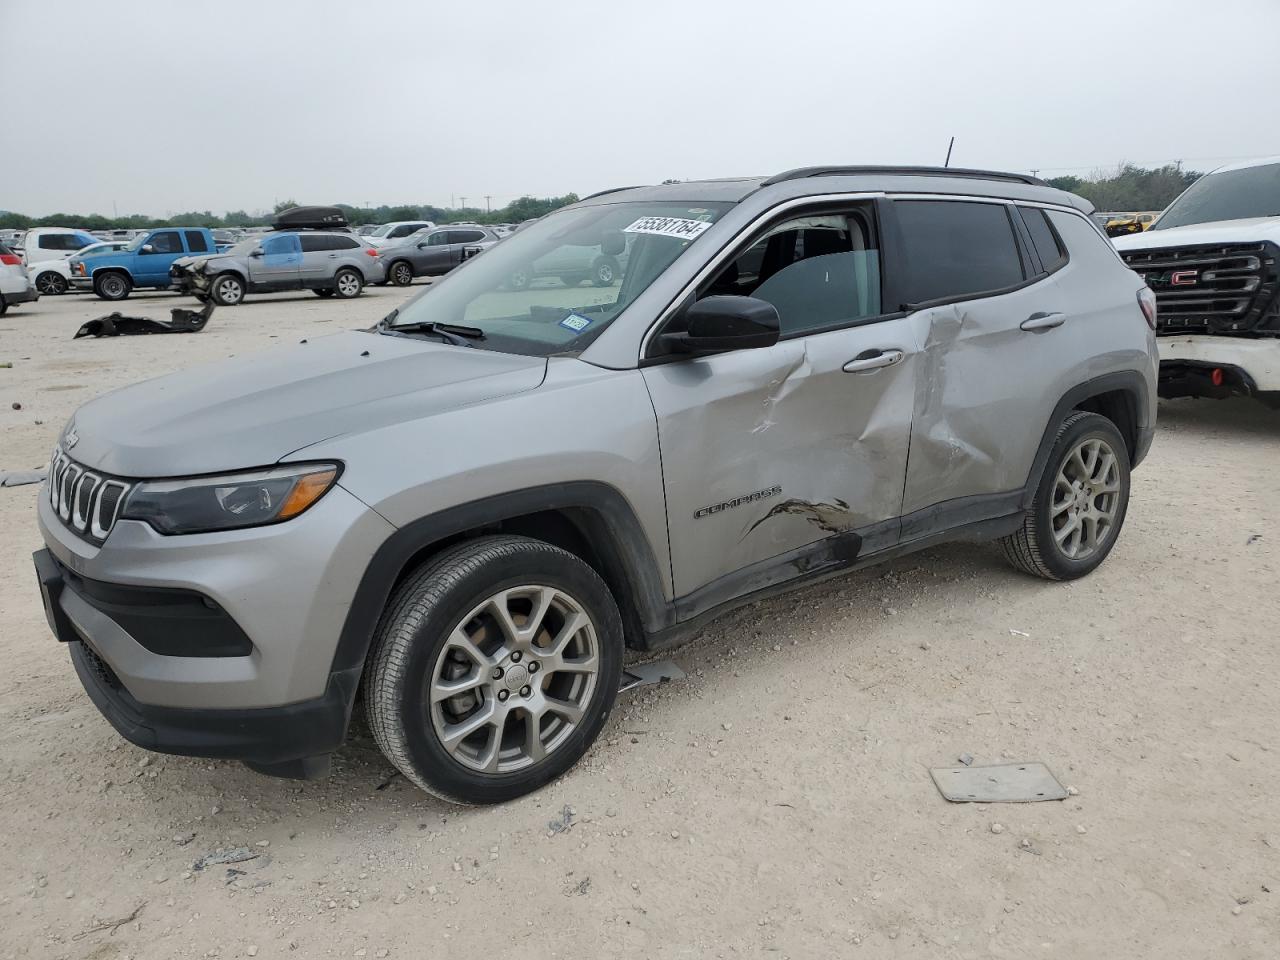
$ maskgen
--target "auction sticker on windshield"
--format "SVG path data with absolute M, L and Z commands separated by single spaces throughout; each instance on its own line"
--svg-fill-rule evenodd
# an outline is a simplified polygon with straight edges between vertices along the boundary
M 576 333 L 580 333 L 592 323 L 592 319 L 575 313 L 571 313 L 559 322 L 559 325 Z
M 650 216 L 640 218 L 623 230 L 624 233 L 657 235 L 685 239 L 694 239 L 712 225 L 707 221 L 668 217 Z

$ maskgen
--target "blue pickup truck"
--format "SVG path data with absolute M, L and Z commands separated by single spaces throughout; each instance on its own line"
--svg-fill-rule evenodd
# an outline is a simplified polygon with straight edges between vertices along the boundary
M 122 250 L 95 254 L 84 257 L 72 256 L 70 263 L 71 282 L 77 289 L 91 290 L 101 299 L 112 301 L 123 300 L 136 288 L 166 289 L 171 285 L 170 265 L 183 256 L 213 254 L 218 250 L 211 230 L 201 227 L 162 227 L 138 236 Z

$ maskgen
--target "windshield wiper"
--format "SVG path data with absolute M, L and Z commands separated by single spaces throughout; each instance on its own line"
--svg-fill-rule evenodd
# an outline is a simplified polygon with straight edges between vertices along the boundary
M 475 346 L 471 341 L 487 339 L 482 328 L 425 321 L 395 326 L 391 326 L 388 321 L 394 319 L 396 312 L 390 315 L 378 324 L 381 333 L 395 335 L 422 334 L 434 335 L 453 345 L 468 347 Z

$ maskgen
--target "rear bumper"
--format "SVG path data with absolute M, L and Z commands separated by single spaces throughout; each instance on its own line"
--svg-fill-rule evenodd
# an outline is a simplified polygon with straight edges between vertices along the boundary
M 1194 371 L 1202 368 L 1208 375 L 1215 368 L 1223 368 L 1232 375 L 1228 379 L 1239 384 L 1237 393 L 1280 392 L 1280 338 L 1255 339 L 1208 335 L 1177 335 L 1158 337 L 1161 366 L 1161 396 L 1173 396 L 1171 385 L 1181 370 Z M 1184 393 L 1175 395 L 1195 395 Z
M 0 295 L 6 304 L 11 305 L 38 301 L 40 295 L 38 291 L 33 287 L 29 285 L 24 289 L 18 290 L 12 292 L 8 291 L 0 291 Z

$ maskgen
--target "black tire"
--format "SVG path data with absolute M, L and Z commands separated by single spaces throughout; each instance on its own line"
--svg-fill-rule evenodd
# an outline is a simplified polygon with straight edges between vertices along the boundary
M 1070 580 L 1085 576 L 1096 568 L 1106 559 L 1118 538 L 1126 516 L 1130 490 L 1130 467 L 1128 447 L 1113 422 L 1099 414 L 1077 411 L 1068 416 L 1060 426 L 1038 485 L 1032 506 L 1019 529 L 1000 541 L 1004 554 L 1011 564 L 1026 573 L 1049 580 Z M 1081 443 L 1096 439 L 1106 444 L 1115 458 L 1118 488 L 1112 517 L 1094 552 L 1075 560 L 1065 552 L 1055 536 L 1055 491 L 1058 487 L 1058 476 L 1067 460 Z M 1109 494 L 1089 495 L 1080 494 L 1091 509 Z
M 36 275 L 35 286 L 42 296 L 60 295 L 66 293 L 69 285 L 67 280 L 55 271 L 47 270 Z
M 318 288 L 311 291 L 316 295 L 323 298 L 328 298 L 333 297 L 335 292 L 333 288 Z
M 591 745 L 603 727 L 615 699 L 622 668 L 623 641 L 621 619 L 614 599 L 596 571 L 574 555 L 544 542 L 517 536 L 492 536 L 462 543 L 427 561 L 396 590 L 385 609 L 374 638 L 364 677 L 364 693 L 369 725 L 382 752 L 411 781 L 433 795 L 456 803 L 483 804 L 507 801 L 535 790 L 567 771 Z M 512 772 L 482 773 L 467 766 L 445 749 L 432 721 L 430 690 L 434 672 L 449 639 L 464 617 L 498 592 L 522 585 L 549 587 L 568 595 L 589 618 L 594 629 L 599 671 L 579 722 L 543 758 Z M 491 694 L 476 691 L 476 710 L 481 710 Z M 547 671 L 540 683 L 554 683 L 559 675 Z M 485 676 L 485 668 L 477 664 L 478 676 Z
M 406 260 L 397 260 L 388 267 L 387 274 L 388 281 L 393 285 L 402 287 L 411 285 L 414 278 L 414 272 L 412 264 Z
M 236 306 L 243 302 L 246 291 L 246 286 L 242 277 L 235 273 L 225 272 L 216 276 L 210 285 L 210 297 L 214 303 L 220 306 Z
M 8 308 L 8 304 L 7 303 L 2 295 L 0 295 L 0 317 L 4 316 L 7 312 Z
M 529 286 L 533 279 L 533 273 L 531 268 L 525 268 L 514 271 L 507 279 L 507 286 L 513 290 L 524 290 Z
M 207 304 L 211 299 L 209 295 L 205 293 L 193 293 L 192 296 L 199 302 Z
M 611 257 L 602 256 L 593 261 L 591 278 L 593 285 L 600 287 L 611 286 L 616 280 L 620 271 L 618 262 Z
M 109 271 L 98 275 L 94 279 L 94 292 L 101 299 L 109 301 L 118 301 L 126 299 L 132 291 L 132 280 L 125 274 L 118 271 Z
M 359 272 L 352 268 L 342 268 L 335 273 L 333 291 L 338 298 L 347 299 L 358 297 L 363 289 L 363 279 Z

